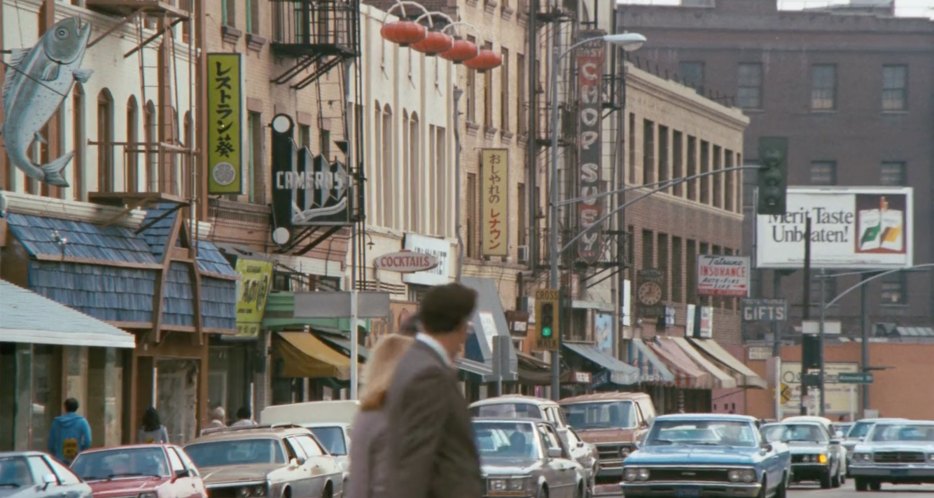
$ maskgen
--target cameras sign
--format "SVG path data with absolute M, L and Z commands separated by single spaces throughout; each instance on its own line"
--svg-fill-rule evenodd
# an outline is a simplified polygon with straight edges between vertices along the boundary
M 804 245 L 807 218 L 811 219 L 811 264 L 813 268 L 841 269 L 846 268 L 867 268 L 878 269 L 911 267 L 912 263 L 913 223 L 912 208 L 913 202 L 912 189 L 905 187 L 832 187 L 818 188 L 792 187 L 787 190 L 787 206 L 785 215 L 757 215 L 756 266 L 760 268 L 802 268 L 804 264 Z

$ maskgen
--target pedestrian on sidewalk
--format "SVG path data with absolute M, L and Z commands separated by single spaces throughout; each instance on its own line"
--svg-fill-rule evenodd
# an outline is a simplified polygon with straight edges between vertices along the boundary
M 165 444 L 169 443 L 169 438 L 167 430 L 165 426 L 161 424 L 160 417 L 158 412 L 155 407 L 149 407 L 144 413 L 141 426 L 138 431 L 137 442 L 141 444 L 145 444 L 158 443 Z
M 399 362 L 387 394 L 385 408 L 388 420 L 389 463 L 387 496 L 391 498 L 480 498 L 484 493 L 478 453 L 475 445 L 467 403 L 460 391 L 454 361 L 466 342 L 470 318 L 476 305 L 477 292 L 455 283 L 431 288 L 423 298 L 418 311 L 420 329 L 413 344 Z
M 413 337 L 399 334 L 390 334 L 381 338 L 370 354 L 363 373 L 364 386 L 360 398 L 360 410 L 355 417 L 352 425 L 353 443 L 350 449 L 350 476 L 346 493 L 347 498 L 382 498 L 386 496 L 386 487 L 388 478 L 389 456 L 387 452 L 388 426 L 387 415 L 384 410 L 387 391 L 392 381 L 397 364 L 414 342 Z
M 209 423 L 202 428 L 202 434 L 207 430 L 215 429 L 219 429 L 227 427 L 225 420 L 226 420 L 226 414 L 224 408 L 221 406 L 216 406 L 210 413 L 211 419 Z
M 65 414 L 56 417 L 51 426 L 48 442 L 48 452 L 66 465 L 70 465 L 77 455 L 90 447 L 92 440 L 91 430 L 86 418 L 76 413 L 79 407 L 78 401 L 74 398 L 67 398 L 63 403 Z
M 233 423 L 230 427 L 245 427 L 254 426 L 258 425 L 252 418 L 250 407 L 245 406 L 238 408 L 237 415 L 237 421 Z

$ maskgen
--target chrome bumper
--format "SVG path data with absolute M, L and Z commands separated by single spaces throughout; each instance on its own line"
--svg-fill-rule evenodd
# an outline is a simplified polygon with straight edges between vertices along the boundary
M 662 497 L 707 498 L 754 498 L 760 495 L 761 483 L 723 483 L 680 481 L 657 481 L 659 482 L 620 483 L 625 498 Z

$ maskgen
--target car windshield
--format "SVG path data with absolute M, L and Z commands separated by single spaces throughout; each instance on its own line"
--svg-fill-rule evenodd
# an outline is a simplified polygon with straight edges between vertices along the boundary
M 934 442 L 934 425 L 924 424 L 908 424 L 876 424 L 872 429 L 867 438 L 871 441 L 897 441 L 910 442 L 915 441 L 930 442 Z
M 506 418 L 524 418 L 543 419 L 543 416 L 538 406 L 528 403 L 497 403 L 495 404 L 488 404 L 472 407 L 471 412 L 475 417 Z
M 198 468 L 231 465 L 284 463 L 285 461 L 281 445 L 277 439 L 265 438 L 257 438 L 255 439 L 248 439 L 217 441 L 197 443 L 186 446 L 185 449 Z
M 346 455 L 347 451 L 343 433 L 340 427 L 335 426 L 329 427 L 312 427 L 310 429 L 319 441 L 331 455 Z
M 34 482 L 25 458 L 17 456 L 12 457 L 4 457 L 0 458 L 0 488 L 16 488 L 27 487 L 35 483 Z
M 634 428 L 636 424 L 635 414 L 632 401 L 621 401 L 619 402 L 609 402 L 577 403 L 563 406 L 564 411 L 569 425 L 578 429 L 611 428 Z
M 687 445 L 730 446 L 753 447 L 758 445 L 760 440 L 755 428 L 751 423 L 739 421 L 701 420 L 694 421 L 678 420 L 656 420 L 646 442 L 647 446 L 680 444 Z
M 774 425 L 767 425 L 763 426 L 760 430 L 762 434 L 764 439 L 769 442 L 781 442 L 786 430 L 786 426 L 779 424 Z
M 481 457 L 529 458 L 536 459 L 541 457 L 539 447 L 536 443 L 536 436 L 533 424 L 527 423 L 491 422 L 475 421 L 473 425 L 476 443 Z
M 819 425 L 813 424 L 782 424 L 785 428 L 785 432 L 781 439 L 790 442 L 813 442 L 824 443 L 828 441 L 828 437 L 826 431 L 822 429 Z
M 160 477 L 169 475 L 169 467 L 164 449 L 157 447 L 150 447 L 148 448 L 117 448 L 108 450 L 80 453 L 71 466 L 71 470 L 86 481 L 109 479 L 120 477 L 153 476 Z
M 865 437 L 869 430 L 875 422 L 869 421 L 858 421 L 851 428 L 847 434 L 847 438 L 854 439 L 858 438 Z

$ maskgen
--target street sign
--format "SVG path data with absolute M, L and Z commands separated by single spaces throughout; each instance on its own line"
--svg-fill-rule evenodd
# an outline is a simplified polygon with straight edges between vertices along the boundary
M 781 391 L 780 391 L 782 403 L 787 404 L 791 400 L 792 396 L 792 390 L 788 384 L 781 383 Z
M 855 372 L 851 373 L 845 372 L 838 373 L 837 379 L 839 383 L 869 384 L 873 383 L 874 380 L 872 372 Z
M 742 299 L 742 313 L 743 321 L 752 322 L 757 321 L 761 322 L 780 321 L 786 320 L 788 313 L 787 301 L 784 299 Z

